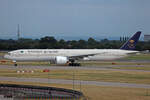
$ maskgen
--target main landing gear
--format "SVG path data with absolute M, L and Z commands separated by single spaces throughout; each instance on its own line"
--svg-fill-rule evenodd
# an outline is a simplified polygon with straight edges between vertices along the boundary
M 81 64 L 79 63 L 69 63 L 69 66 L 81 66 Z
M 74 59 L 70 59 L 70 61 L 68 65 L 71 66 L 81 66 L 81 64 L 76 62 L 75 61 Z

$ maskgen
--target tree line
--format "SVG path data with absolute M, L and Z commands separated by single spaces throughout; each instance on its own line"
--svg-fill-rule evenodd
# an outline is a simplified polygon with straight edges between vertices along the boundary
M 88 40 L 66 40 L 62 39 L 58 40 L 51 36 L 47 36 L 40 39 L 29 39 L 21 38 L 18 40 L 9 39 L 7 40 L 0 39 L 0 50 L 9 50 L 26 49 L 117 49 L 121 47 L 125 41 L 115 40 L 110 40 L 106 39 L 100 40 L 95 40 L 95 39 L 90 37 Z M 139 41 L 136 47 L 136 50 L 141 50 L 139 51 L 146 50 L 150 50 L 150 40 L 149 42 Z

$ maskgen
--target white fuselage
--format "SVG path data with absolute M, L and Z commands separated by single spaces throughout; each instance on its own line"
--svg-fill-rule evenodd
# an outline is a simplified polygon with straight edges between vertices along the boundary
M 119 49 L 19 49 L 21 50 L 16 50 L 9 52 L 4 57 L 11 60 L 18 61 L 50 61 L 56 59 L 54 58 L 58 56 L 67 57 L 73 57 L 82 56 L 86 55 L 87 56 L 83 57 L 83 60 L 112 60 L 121 58 L 127 56 L 127 54 L 133 53 L 137 53 L 138 51 L 123 50 Z

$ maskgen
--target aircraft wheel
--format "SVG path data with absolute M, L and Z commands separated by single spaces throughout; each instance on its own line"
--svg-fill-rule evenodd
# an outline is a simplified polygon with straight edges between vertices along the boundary
M 73 64 L 74 63 L 69 63 L 69 66 L 72 66 Z
M 79 64 L 78 62 L 78 66 L 81 66 L 80 62 Z
M 74 66 L 78 66 L 78 63 L 74 63 Z
M 15 66 L 17 66 L 16 62 L 14 65 Z
M 69 63 L 69 66 L 80 66 L 80 63 Z

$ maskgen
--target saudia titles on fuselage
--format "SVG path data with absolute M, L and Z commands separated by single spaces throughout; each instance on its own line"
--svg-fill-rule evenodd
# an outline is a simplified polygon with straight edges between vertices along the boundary
M 29 50 L 26 52 L 31 53 L 43 53 L 47 54 L 52 53 L 58 53 L 58 51 L 54 50 L 56 51 L 49 50 L 51 51 L 46 50 L 42 51 L 43 50 Z M 20 50 L 20 53 L 24 53 L 23 49 L 21 52 Z

